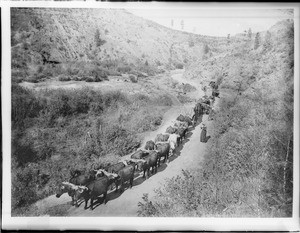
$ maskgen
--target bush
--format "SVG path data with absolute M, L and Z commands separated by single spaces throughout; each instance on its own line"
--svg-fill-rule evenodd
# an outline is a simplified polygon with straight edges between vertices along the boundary
M 29 75 L 27 71 L 25 70 L 12 70 L 12 82 L 15 83 L 20 83 L 25 80 L 28 75 Z
M 23 213 L 29 204 L 48 195 L 52 194 L 60 181 L 68 180 L 70 169 L 80 169 L 87 172 L 95 162 L 104 162 L 103 158 L 108 156 L 107 161 L 114 161 L 118 159 L 108 154 L 113 154 L 118 157 L 128 154 L 140 146 L 141 141 L 137 134 L 139 128 L 143 131 L 156 128 L 162 121 L 161 112 L 164 110 L 160 107 L 155 108 L 156 100 L 151 99 L 146 95 L 139 94 L 130 96 L 118 91 L 104 93 L 87 88 L 69 90 L 71 89 L 41 90 L 34 92 L 18 85 L 12 85 L 12 92 L 12 165 L 13 213 L 19 215 Z M 46 175 L 51 174 L 48 180 L 38 180 L 37 170 L 43 171 Z M 62 210 L 48 210 L 52 215 L 65 214 Z M 88 131 L 92 137 L 86 137 Z M 27 213 L 32 214 L 30 207 Z
M 130 78 L 131 82 L 136 83 L 138 82 L 138 78 L 134 75 L 129 75 L 129 80 Z
M 91 77 L 86 77 L 85 80 L 87 82 L 95 82 L 95 78 Z
M 72 66 L 68 66 L 66 70 L 66 74 L 71 76 L 78 75 L 79 71 L 80 71 L 79 68 Z
M 68 76 L 61 75 L 60 77 L 59 75 L 59 81 L 71 81 L 71 78 Z
M 204 178 L 193 175 L 187 171 L 183 170 L 182 172 L 182 176 L 177 176 L 173 178 L 167 180 L 166 185 L 162 188 L 155 190 L 156 197 L 155 201 L 150 201 L 147 194 L 144 194 L 143 201 L 138 203 L 139 208 L 138 211 L 138 216 L 151 217 L 189 217 L 202 216 L 202 213 L 211 213 L 215 207 L 215 202 L 211 200 L 212 193 L 207 190 L 207 191 L 202 187 L 207 187 Z
M 12 102 L 11 114 L 13 125 L 14 127 L 14 124 L 22 124 L 26 118 L 30 117 L 34 117 L 38 116 L 39 112 L 42 108 L 37 98 L 36 98 L 31 90 L 24 88 L 17 84 L 13 84 L 12 87 L 12 95 L 11 104 Z
M 184 93 L 189 92 L 196 91 L 197 89 L 193 86 L 187 83 L 185 85 L 184 83 L 182 87 L 183 91 L 184 92 L 186 92 Z
M 108 76 L 109 72 L 107 70 L 99 68 L 100 67 L 95 67 L 89 71 L 88 74 L 96 79 L 94 80 L 98 82 L 100 81 L 107 80 L 108 80 Z
M 35 74 L 26 79 L 27 82 L 37 83 L 43 81 L 48 77 L 46 76 L 42 73 L 37 73 L 39 74 Z
M 185 66 L 181 63 L 176 63 L 175 66 L 176 69 L 183 69 L 184 67 Z
M 164 106 L 172 106 L 173 102 L 171 98 L 172 97 L 170 97 L 167 95 L 161 95 L 163 96 L 159 96 L 157 100 L 157 103 L 159 103 Z
M 133 70 L 132 69 L 130 66 L 126 65 L 122 66 L 118 66 L 117 68 L 117 71 L 120 73 L 129 73 Z
M 37 200 L 36 179 L 36 168 L 33 168 L 28 166 L 26 167 L 21 169 L 15 170 L 12 174 L 12 209 L 14 209 L 18 207 L 30 204 Z

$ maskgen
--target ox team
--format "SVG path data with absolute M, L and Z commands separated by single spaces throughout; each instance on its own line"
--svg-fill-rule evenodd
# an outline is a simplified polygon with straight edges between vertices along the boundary
M 86 210 L 88 202 L 90 199 L 90 208 L 94 209 L 94 201 L 103 195 L 104 205 L 107 201 L 107 195 L 109 188 L 115 186 L 115 191 L 123 192 L 125 188 L 125 184 L 129 183 L 131 189 L 133 185 L 134 176 L 136 172 L 143 172 L 143 178 L 150 177 L 150 171 L 153 174 L 157 172 L 157 168 L 160 166 L 162 158 L 164 163 L 169 161 L 169 157 L 173 155 L 176 148 L 185 138 L 187 132 L 197 125 L 198 122 L 202 122 L 202 118 L 204 114 L 209 115 L 208 120 L 212 120 L 215 112 L 214 113 L 213 105 L 217 96 L 219 98 L 218 85 L 212 81 L 209 85 L 212 89 L 212 94 L 209 98 L 206 94 L 206 86 L 205 89 L 205 94 L 196 104 L 194 108 L 194 114 L 192 117 L 180 115 L 176 120 L 173 126 L 168 127 L 165 134 L 158 134 L 154 141 L 148 141 L 143 149 L 139 149 L 131 155 L 130 159 L 124 160 L 114 164 L 104 167 L 101 166 L 97 167 L 85 174 L 77 170 L 71 172 L 71 179 L 67 182 L 62 182 L 57 190 L 56 197 L 58 197 L 67 192 L 72 199 L 72 205 L 76 205 L 78 208 L 78 201 L 84 198 Z M 201 127 L 200 142 L 206 143 L 211 136 L 206 136 L 207 129 L 206 125 L 202 123 Z

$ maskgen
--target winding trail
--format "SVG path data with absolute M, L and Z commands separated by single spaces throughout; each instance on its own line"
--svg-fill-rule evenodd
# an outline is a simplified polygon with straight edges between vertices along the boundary
M 200 142 L 200 126 L 198 125 L 194 128 L 190 128 L 187 137 L 180 146 L 176 148 L 175 153 L 170 159 L 170 163 L 166 164 L 162 163 L 157 173 L 151 176 L 146 180 L 140 175 L 135 178 L 132 189 L 126 188 L 123 193 L 110 192 L 107 199 L 108 201 L 106 205 L 98 203 L 95 206 L 93 211 L 89 210 L 84 210 L 84 202 L 78 208 L 70 206 L 67 212 L 67 216 L 118 216 L 137 217 L 138 202 L 142 201 L 143 194 L 148 193 L 150 199 L 154 196 L 156 188 L 162 187 L 165 183 L 167 178 L 171 178 L 177 175 L 182 175 L 182 169 L 195 170 L 200 169 L 203 156 L 205 152 L 206 144 Z M 153 140 L 158 133 L 164 133 L 167 127 L 173 124 L 172 122 L 181 114 L 191 113 L 194 103 L 188 104 L 180 104 L 173 106 L 170 110 L 165 113 L 161 127 L 155 131 L 149 132 L 144 138 L 144 143 L 149 140 Z M 192 80 L 184 80 L 182 77 L 182 71 L 176 71 L 172 73 L 172 78 L 179 82 L 188 83 L 196 87 L 197 91 L 188 94 L 194 99 L 198 99 L 203 96 L 201 85 Z M 55 205 L 64 205 L 70 202 L 70 198 L 66 193 L 58 199 L 53 195 L 41 201 L 38 205 L 44 208 Z M 203 121 L 207 123 L 209 133 L 210 121 L 207 121 L 207 115 L 203 116 Z M 102 202 L 102 198 L 100 198 L 100 202 Z

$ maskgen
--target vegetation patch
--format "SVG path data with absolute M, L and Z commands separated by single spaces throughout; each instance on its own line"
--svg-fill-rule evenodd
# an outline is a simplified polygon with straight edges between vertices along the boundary
M 33 91 L 14 84 L 12 88 L 12 208 L 14 216 L 27 212 L 31 215 L 35 211 L 30 211 L 29 205 L 38 200 L 54 193 L 58 184 L 69 179 L 71 170 L 78 169 L 87 173 L 95 164 L 113 162 L 117 161 L 121 157 L 128 154 L 140 146 L 141 139 L 136 135 L 142 132 L 156 129 L 161 122 L 162 116 L 169 104 L 168 97 L 157 106 L 157 100 L 141 94 L 129 95 L 116 91 L 104 93 L 88 88 L 69 90 L 62 89 Z M 60 215 L 65 210 L 54 210 L 49 215 Z
M 235 50 L 240 54 L 220 63 L 223 72 L 211 72 L 210 77 L 218 83 L 221 87 L 219 104 L 210 129 L 211 136 L 201 169 L 192 173 L 184 170 L 181 175 L 168 180 L 164 186 L 156 190 L 156 194 L 151 200 L 146 193 L 139 204 L 139 216 L 164 217 L 286 217 L 292 217 L 293 189 L 293 89 L 294 84 L 293 59 L 293 25 L 289 24 L 282 35 L 271 43 L 268 33 L 267 51 L 263 45 L 258 34 L 255 38 L 255 44 L 246 42 Z M 280 68 L 266 74 L 263 68 L 274 65 Z M 204 78 L 203 81 L 208 83 L 209 79 Z

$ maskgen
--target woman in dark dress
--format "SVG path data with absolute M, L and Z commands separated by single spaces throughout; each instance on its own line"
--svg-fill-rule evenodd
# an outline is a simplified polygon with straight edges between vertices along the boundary
M 207 128 L 205 124 L 204 123 L 201 127 L 202 130 L 200 136 L 200 142 L 204 142 L 205 144 L 206 140 Z

